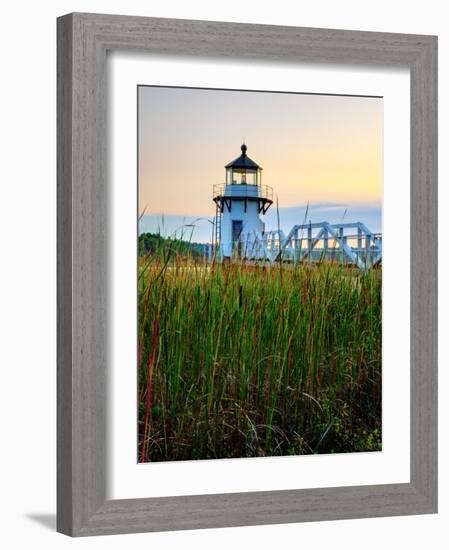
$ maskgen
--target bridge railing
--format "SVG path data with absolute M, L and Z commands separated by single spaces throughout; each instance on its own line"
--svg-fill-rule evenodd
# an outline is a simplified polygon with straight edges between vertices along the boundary
M 326 222 L 311 223 L 295 225 L 287 236 L 280 230 L 266 232 L 261 239 L 261 252 L 264 248 L 271 261 L 281 260 L 297 262 L 306 260 L 310 262 L 325 259 L 337 259 L 346 263 L 354 264 L 361 269 L 367 269 L 381 261 L 382 253 L 382 234 L 372 232 L 361 222 L 333 224 Z
M 263 235 L 255 235 L 247 234 L 243 235 L 235 249 L 237 255 L 248 260 L 262 260 L 271 263 L 282 261 L 296 264 L 300 262 L 313 262 L 325 260 L 337 261 L 354 265 L 363 270 L 367 270 L 381 261 L 382 255 L 382 234 L 372 232 L 361 222 L 334 224 L 326 222 L 295 225 L 287 235 L 281 230 L 266 231 Z M 220 243 L 216 251 L 220 252 Z

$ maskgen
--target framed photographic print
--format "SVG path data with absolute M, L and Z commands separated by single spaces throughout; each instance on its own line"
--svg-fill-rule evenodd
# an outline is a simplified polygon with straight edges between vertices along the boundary
M 437 512 L 436 342 L 437 74 L 436 37 L 86 14 L 71 14 L 58 19 L 58 531 L 74 536 L 293 522 Z
M 139 210 L 138 282 L 139 462 L 316 454 L 381 450 L 381 247 L 382 98 L 142 86 L 138 88 Z M 212 184 L 217 156 L 227 149 L 234 158 L 224 159 L 220 183 Z M 246 137 L 234 144 L 239 127 L 245 131 Z M 265 159 L 252 159 L 254 149 Z

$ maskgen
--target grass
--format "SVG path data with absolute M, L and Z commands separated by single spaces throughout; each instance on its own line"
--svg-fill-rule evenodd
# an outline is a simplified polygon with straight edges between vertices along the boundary
M 381 270 L 373 269 L 366 273 L 336 263 L 324 262 L 312 265 L 257 267 L 240 263 L 207 265 L 180 253 L 175 242 L 161 241 L 159 248 L 139 261 L 139 462 L 370 451 L 381 450 Z

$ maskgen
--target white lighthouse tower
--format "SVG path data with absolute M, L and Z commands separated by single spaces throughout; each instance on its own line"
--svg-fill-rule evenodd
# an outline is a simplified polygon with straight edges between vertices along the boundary
M 262 184 L 262 168 L 247 156 L 247 147 L 244 143 L 241 147 L 241 155 L 225 166 L 226 172 L 226 179 L 225 183 L 213 185 L 213 199 L 216 205 L 215 230 L 215 246 L 217 257 L 221 259 L 227 259 L 233 257 L 250 258 L 257 258 L 258 254 L 256 249 L 262 238 L 265 229 L 263 219 L 264 215 L 273 202 L 272 198 L 273 194 L 272 188 Z

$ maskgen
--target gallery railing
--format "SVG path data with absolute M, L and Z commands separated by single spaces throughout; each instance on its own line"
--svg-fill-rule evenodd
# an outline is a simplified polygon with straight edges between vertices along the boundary
M 218 197 L 257 198 L 273 201 L 273 188 L 267 185 L 237 184 L 232 184 L 221 183 L 213 185 L 213 199 L 220 198 Z

